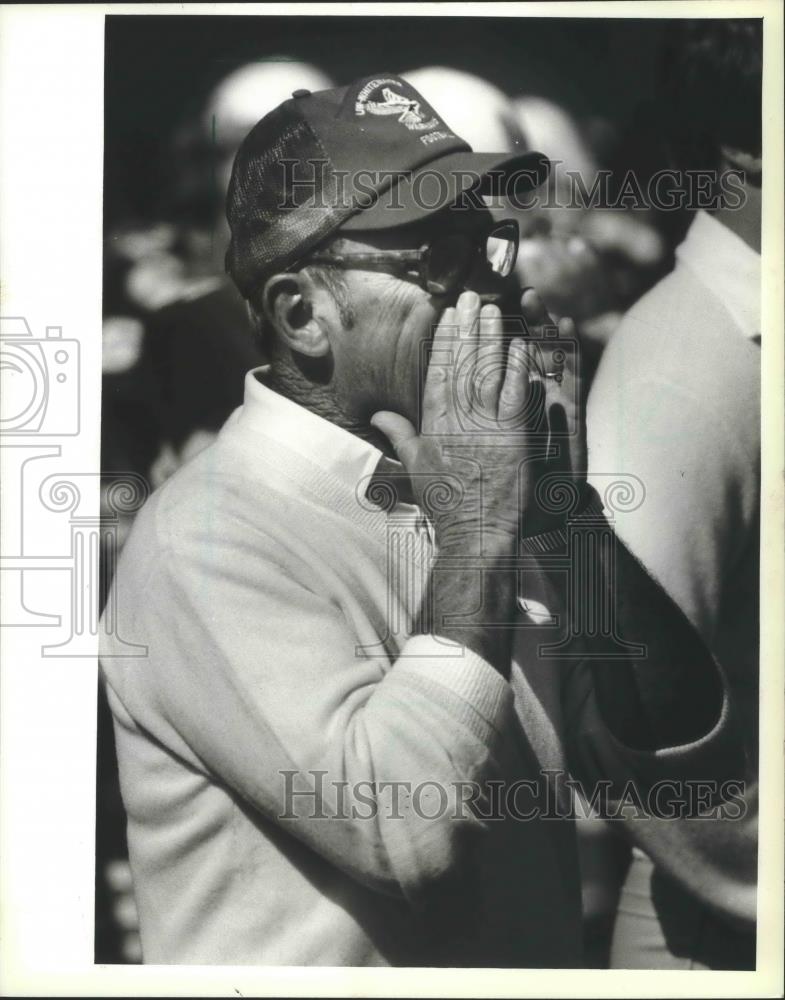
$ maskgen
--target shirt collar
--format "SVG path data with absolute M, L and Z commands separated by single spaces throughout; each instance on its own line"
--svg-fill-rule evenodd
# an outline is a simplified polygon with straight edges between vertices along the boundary
M 697 211 L 685 239 L 676 250 L 677 259 L 692 270 L 699 280 L 725 307 L 746 337 L 755 338 L 761 334 L 761 256 L 726 226 L 704 211 Z
M 328 472 L 354 492 L 366 477 L 370 480 L 383 456 L 378 448 L 279 394 L 260 381 L 269 373 L 269 366 L 261 366 L 250 371 L 245 376 L 244 403 L 237 417 L 238 422 L 295 452 L 322 471 Z

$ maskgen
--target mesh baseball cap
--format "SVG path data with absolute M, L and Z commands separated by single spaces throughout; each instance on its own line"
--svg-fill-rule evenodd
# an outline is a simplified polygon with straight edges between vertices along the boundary
M 225 265 L 243 296 L 248 297 L 271 275 L 287 269 L 336 231 L 363 232 L 410 224 L 476 194 L 507 195 L 529 191 L 547 179 L 549 162 L 542 153 L 475 153 L 408 82 L 396 75 L 376 74 L 346 86 L 312 93 L 301 89 L 260 120 L 245 138 L 236 156 L 227 195 L 226 214 L 232 232 Z

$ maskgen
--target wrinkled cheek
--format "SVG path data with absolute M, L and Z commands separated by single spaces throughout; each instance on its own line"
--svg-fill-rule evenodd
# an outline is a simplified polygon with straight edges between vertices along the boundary
M 407 373 L 406 384 L 407 396 L 413 417 L 418 417 L 421 409 L 423 393 L 430 355 L 430 348 L 440 313 L 428 302 L 415 304 L 409 315 L 406 333 L 407 357 L 405 367 Z
M 376 402 L 403 414 L 414 422 L 418 417 L 421 391 L 420 386 L 427 368 L 428 348 L 440 312 L 434 307 L 432 298 L 412 283 L 387 278 L 383 292 L 372 301 L 366 300 L 367 310 L 363 310 L 364 327 L 368 335 L 364 348 L 367 359 L 373 364 L 374 370 L 370 384 L 374 384 Z

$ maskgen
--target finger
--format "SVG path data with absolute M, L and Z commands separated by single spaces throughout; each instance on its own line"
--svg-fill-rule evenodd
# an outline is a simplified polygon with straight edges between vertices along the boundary
M 408 470 L 411 466 L 419 438 L 416 430 L 409 420 L 401 415 L 390 411 L 379 411 L 372 416 L 370 420 L 371 425 L 385 435 L 392 445 L 398 457 Z
M 585 477 L 587 466 L 586 433 L 585 422 L 575 415 L 571 427 L 566 408 L 560 403 L 554 403 L 548 407 L 549 440 L 548 445 L 549 458 L 548 462 L 549 472 L 565 476 L 579 488 Z
M 530 382 L 527 404 L 527 431 L 530 435 L 528 440 L 524 486 L 526 497 L 525 509 L 526 513 L 523 524 L 524 534 L 535 534 L 542 530 L 542 515 L 536 495 L 537 485 L 548 471 L 547 450 L 547 423 L 545 413 L 545 385 L 539 377 L 533 375 Z
M 546 388 L 544 383 L 537 375 L 532 375 L 529 380 L 526 419 L 526 430 L 532 433 L 544 433 L 547 429 L 545 410 L 546 396 Z
M 510 345 L 504 379 L 499 396 L 498 421 L 503 428 L 535 431 L 542 419 L 542 404 L 544 397 L 541 381 L 535 374 L 536 370 L 532 362 L 526 342 L 520 338 L 515 338 Z
M 587 453 L 585 409 L 586 399 L 582 381 L 580 343 L 576 326 L 571 318 L 566 317 L 559 321 L 559 348 L 553 352 L 552 359 L 559 351 L 563 357 L 560 379 L 548 379 L 548 390 L 547 403 L 552 443 L 558 443 L 563 464 L 571 469 L 574 474 L 582 475 L 586 471 Z
M 529 397 L 529 365 L 524 343 L 521 338 L 516 338 L 511 341 L 508 351 L 506 367 L 498 401 L 497 414 L 498 423 L 503 427 L 522 427 L 526 418 L 526 404 Z
M 585 478 L 588 468 L 588 454 L 585 400 L 581 394 L 579 398 L 576 414 L 575 425 L 569 437 L 570 462 L 573 473 Z
M 579 336 L 575 323 L 571 317 L 566 316 L 559 319 L 557 325 L 557 339 L 561 341 L 572 341 L 575 346 L 572 350 L 568 349 L 563 343 L 560 347 L 561 354 L 563 358 L 561 366 L 578 373 L 578 364 L 579 360 L 578 353 Z
M 456 308 L 456 316 L 458 335 L 452 346 L 455 358 L 452 379 L 450 404 L 456 411 L 450 415 L 461 423 L 460 415 L 469 419 L 478 409 L 475 402 L 476 391 L 475 380 L 480 321 L 480 297 L 475 291 L 465 291 L 459 296 Z
M 551 355 L 551 369 L 561 374 L 561 378 L 556 380 L 556 384 L 561 391 L 561 398 L 563 402 L 582 406 L 585 401 L 583 397 L 581 348 L 580 338 L 574 321 L 569 317 L 563 317 L 558 324 L 558 336 L 556 345 Z M 568 406 L 568 418 L 571 411 Z
M 447 307 L 444 310 L 434 330 L 432 342 L 436 344 L 442 341 L 450 341 L 456 337 L 458 330 L 457 312 L 455 307 Z
M 565 317 L 558 321 L 558 325 L 553 330 L 554 335 L 543 336 L 539 341 L 532 340 L 531 346 L 540 362 L 542 375 L 546 380 L 546 390 L 549 402 L 558 400 L 564 397 L 570 397 L 580 390 L 578 349 L 579 349 L 576 327 L 571 318 Z
M 505 355 L 503 339 L 503 323 L 500 309 L 495 305 L 489 304 L 482 307 L 480 314 L 480 335 L 477 352 L 477 358 L 474 374 L 474 387 L 472 404 L 476 415 L 486 416 L 489 421 L 496 419 L 499 394 L 505 372 Z
M 423 352 L 423 358 L 427 358 L 427 367 L 423 387 L 421 427 L 433 430 L 445 416 L 451 401 L 448 389 L 456 358 L 457 320 L 455 308 L 450 307 L 445 309 L 436 327 L 427 352 Z
M 571 317 L 562 317 L 558 323 L 558 328 L 559 336 L 568 337 L 577 339 L 578 335 L 576 325 Z
M 478 294 L 470 289 L 460 294 L 457 304 L 457 316 L 461 340 L 468 339 L 476 340 L 479 333 L 480 298 Z
M 559 402 L 547 405 L 549 441 L 548 442 L 548 458 L 549 472 L 568 475 L 572 472 L 567 417 L 564 406 Z
M 525 324 L 530 330 L 542 327 L 544 325 L 552 322 L 550 317 L 540 296 L 534 288 L 528 288 L 523 291 L 521 299 L 521 308 Z
M 573 341 L 574 346 L 571 351 L 565 351 L 566 359 L 565 370 L 561 387 L 561 401 L 565 409 L 570 455 L 570 462 L 573 472 L 583 475 L 587 467 L 586 393 L 582 375 L 582 364 L 580 339 L 575 323 L 569 318 L 565 318 L 559 322 L 560 338 Z
M 503 327 L 501 311 L 497 305 L 493 304 L 485 304 L 480 311 L 480 335 L 482 339 L 484 347 L 488 347 L 501 348 L 503 337 Z

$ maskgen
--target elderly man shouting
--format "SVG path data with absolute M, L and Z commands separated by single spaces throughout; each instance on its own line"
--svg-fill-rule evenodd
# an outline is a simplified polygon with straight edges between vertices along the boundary
M 621 546 L 603 547 L 590 588 L 565 604 L 566 542 L 588 524 L 612 539 L 596 495 L 586 486 L 582 415 L 572 323 L 553 328 L 534 291 L 525 292 L 512 336 L 499 308 L 516 259 L 517 227 L 493 220 L 479 194 L 514 193 L 541 182 L 548 165 L 537 153 L 475 155 L 415 90 L 400 78 L 380 75 L 334 90 L 296 93 L 253 127 L 237 155 L 226 203 L 232 238 L 226 265 L 250 307 L 271 364 L 246 375 L 244 402 L 212 444 L 153 495 L 135 524 L 116 576 L 123 639 L 144 646 L 143 658 L 109 635 L 101 660 L 112 706 L 145 961 L 157 963 L 335 965 L 579 966 L 580 896 L 567 764 L 584 782 L 604 782 L 608 802 L 658 782 L 731 775 L 736 749 L 723 680 L 692 628 Z M 577 629 L 584 604 L 606 599 L 615 587 L 618 618 L 613 634 Z M 543 487 L 556 482 L 572 497 L 569 525 Z

